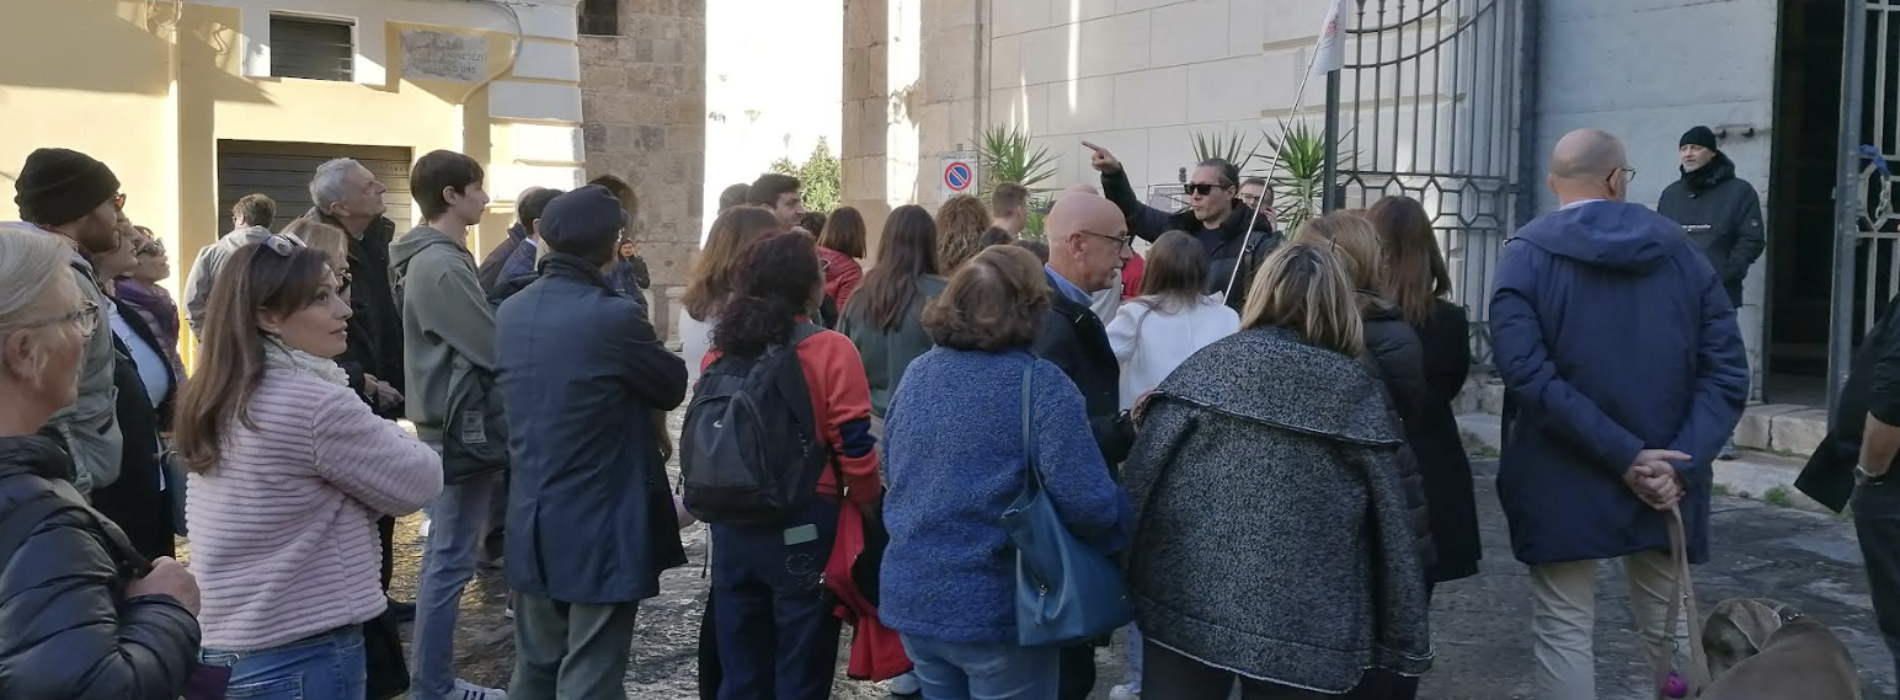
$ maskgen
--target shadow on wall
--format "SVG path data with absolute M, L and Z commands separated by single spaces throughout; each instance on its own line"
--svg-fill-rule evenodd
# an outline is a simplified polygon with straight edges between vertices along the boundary
M 0 60 L 0 108 L 9 104 L 8 88 L 33 88 L 163 97 L 170 91 L 170 34 L 175 23 L 183 44 L 178 59 L 188 66 L 203 61 L 219 69 L 205 73 L 218 76 L 214 94 L 221 100 L 263 102 L 269 100 L 254 83 L 236 74 L 240 37 L 234 26 L 235 10 L 187 5 L 182 18 L 170 3 L 151 4 L 121 0 L 62 0 L 29 3 L 39 12 L 28 21 L 0 23 L 0 46 L 4 46 L 8 60 Z M 80 60 L 59 60 L 74 53 L 76 36 L 92 54 Z M 234 19 L 230 25 L 219 19 L 228 16 Z

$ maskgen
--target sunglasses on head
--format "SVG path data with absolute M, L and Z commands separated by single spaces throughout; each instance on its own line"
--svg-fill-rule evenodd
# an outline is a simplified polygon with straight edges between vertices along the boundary
M 1185 191 L 1192 195 L 1199 195 L 1204 196 L 1209 194 L 1218 189 L 1225 189 L 1225 185 L 1205 183 L 1190 183 L 1185 186 Z
M 164 254 L 166 250 L 162 242 L 154 239 L 134 251 L 136 256 L 143 257 L 150 257 Z

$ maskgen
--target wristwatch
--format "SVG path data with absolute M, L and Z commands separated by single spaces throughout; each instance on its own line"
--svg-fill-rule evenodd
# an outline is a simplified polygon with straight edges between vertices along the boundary
M 1889 473 L 1883 473 L 1878 475 L 1872 474 L 1857 464 L 1854 470 L 1855 482 L 1859 485 L 1878 485 L 1884 483 Z

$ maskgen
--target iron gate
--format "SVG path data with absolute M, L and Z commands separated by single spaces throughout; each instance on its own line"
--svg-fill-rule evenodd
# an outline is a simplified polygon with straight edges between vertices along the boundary
M 1859 212 L 1855 219 L 1858 290 L 1857 311 L 1859 332 L 1865 332 L 1874 326 L 1889 300 L 1900 294 L 1900 200 L 1896 200 L 1895 185 L 1900 183 L 1894 172 L 1900 168 L 1900 63 L 1900 0 L 1868 0 L 1849 4 L 1864 8 L 1863 84 L 1858 155 L 1863 163 L 1856 183 Z
M 1471 319 L 1474 364 L 1489 365 L 1488 306 L 1503 242 L 1522 221 L 1519 160 L 1525 73 L 1522 0 L 1356 0 L 1340 23 L 1351 39 L 1337 97 L 1327 104 L 1342 125 L 1337 140 L 1341 205 L 1349 209 L 1366 207 L 1385 195 L 1404 195 L 1419 200 L 1433 220 L 1453 281 L 1453 300 L 1465 307 Z

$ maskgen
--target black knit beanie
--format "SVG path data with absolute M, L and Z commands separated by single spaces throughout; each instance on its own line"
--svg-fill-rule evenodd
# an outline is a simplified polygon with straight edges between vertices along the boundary
M 1698 145 L 1713 151 L 1719 151 L 1715 135 L 1711 129 L 1705 126 L 1695 126 L 1683 134 L 1679 142 L 1679 148 L 1688 145 Z
M 117 194 L 121 183 L 108 166 L 86 154 L 71 150 L 55 148 L 39 148 L 29 155 L 16 181 L 16 203 L 23 221 L 44 225 L 63 225 L 79 219 Z

